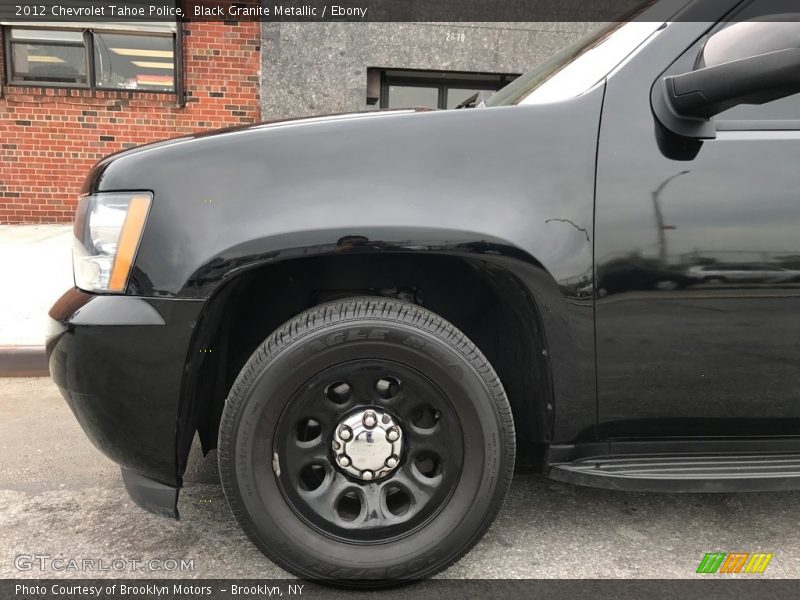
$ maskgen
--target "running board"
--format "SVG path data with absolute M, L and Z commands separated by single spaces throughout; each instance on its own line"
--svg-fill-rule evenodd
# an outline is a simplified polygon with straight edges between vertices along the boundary
M 616 490 L 662 492 L 698 492 L 779 491 L 800 489 L 800 453 L 748 454 L 725 454 L 628 455 L 624 456 L 599 456 L 579 459 L 569 463 L 554 464 L 549 473 L 549 478 L 573 484 Z

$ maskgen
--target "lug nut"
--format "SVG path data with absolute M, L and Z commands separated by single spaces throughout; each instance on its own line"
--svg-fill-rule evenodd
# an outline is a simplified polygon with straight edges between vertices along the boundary
M 393 427 L 386 431 L 386 439 L 391 442 L 398 440 L 400 436 L 399 431 L 397 428 Z
M 364 426 L 371 429 L 377 424 L 377 418 L 375 414 L 371 412 L 366 412 L 363 418 L 363 422 Z
M 352 433 L 351 429 L 347 426 L 345 425 L 340 428 L 339 433 L 339 437 L 343 440 L 347 441 L 348 440 L 352 437 Z
M 348 467 L 351 463 L 351 462 L 350 458 L 345 455 L 343 455 L 338 457 L 338 464 L 344 468 Z
M 398 458 L 394 456 L 390 456 L 390 457 L 386 459 L 385 463 L 388 468 L 392 469 L 397 466 L 398 462 Z
M 368 470 L 365 470 L 361 472 L 361 477 L 365 480 L 370 480 L 372 479 L 374 475 L 372 471 Z
M 339 450 L 341 446 L 341 445 L 339 442 L 335 441 L 333 441 L 332 446 L 334 450 Z

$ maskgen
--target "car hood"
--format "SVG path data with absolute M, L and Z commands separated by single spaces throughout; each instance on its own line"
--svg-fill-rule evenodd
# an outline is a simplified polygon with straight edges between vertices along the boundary
M 354 121 L 426 112 L 430 112 L 434 109 L 424 108 L 409 108 L 407 109 L 393 109 L 366 111 L 284 119 L 199 132 L 194 134 L 176 137 L 123 150 L 107 156 L 102 159 L 95 165 L 85 181 L 81 193 L 91 193 L 94 182 L 98 179 L 109 165 L 121 159 L 194 141 L 226 136 L 247 132 L 294 127 L 309 127 L 337 122 Z

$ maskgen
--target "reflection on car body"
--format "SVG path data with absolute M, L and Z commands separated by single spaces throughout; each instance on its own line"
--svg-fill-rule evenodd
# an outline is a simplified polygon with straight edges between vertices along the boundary
M 800 270 L 785 268 L 779 266 L 766 264 L 710 264 L 690 267 L 685 274 L 695 283 L 718 284 L 751 283 L 787 283 L 800 281 Z

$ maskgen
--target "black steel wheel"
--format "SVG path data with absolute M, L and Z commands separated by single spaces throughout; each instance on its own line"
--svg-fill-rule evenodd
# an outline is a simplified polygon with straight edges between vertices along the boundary
M 246 533 L 270 559 L 301 576 L 343 585 L 372 587 L 428 576 L 458 559 L 479 539 L 497 513 L 510 483 L 514 456 L 514 431 L 509 405 L 495 372 L 473 344 L 453 326 L 425 309 L 398 301 L 376 298 L 359 298 L 317 307 L 286 324 L 265 341 L 248 362 L 234 384 L 224 410 L 219 439 L 220 474 L 229 504 Z
M 452 405 L 437 386 L 420 372 L 395 362 L 365 359 L 349 361 L 327 369 L 309 380 L 292 398 L 277 423 L 273 456 L 280 471 L 278 481 L 286 500 L 303 519 L 321 532 L 337 539 L 374 543 L 410 533 L 434 516 L 449 498 L 459 479 L 463 457 L 463 437 L 458 417 Z M 349 430 L 350 442 L 339 439 L 339 429 L 352 422 L 357 424 Z M 363 427 L 363 421 L 370 415 L 375 415 L 373 427 Z M 359 436 L 351 432 L 360 425 Z

